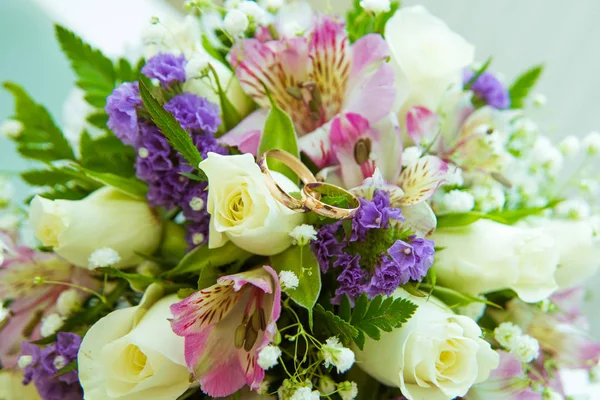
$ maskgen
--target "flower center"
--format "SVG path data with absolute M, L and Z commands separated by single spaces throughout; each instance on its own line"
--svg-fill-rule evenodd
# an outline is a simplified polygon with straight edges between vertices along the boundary
M 266 318 L 264 308 L 262 307 L 264 292 L 256 288 L 251 292 L 249 301 L 244 312 L 244 315 L 241 323 L 236 330 L 235 335 L 235 347 L 239 349 L 243 347 L 246 352 L 250 352 L 256 343 L 260 333 L 266 330 Z

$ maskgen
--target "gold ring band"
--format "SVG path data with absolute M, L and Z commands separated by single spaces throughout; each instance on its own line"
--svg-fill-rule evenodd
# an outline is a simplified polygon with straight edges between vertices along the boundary
M 338 186 L 323 182 L 315 182 L 311 183 L 307 183 L 303 188 L 305 207 L 320 215 L 335 219 L 342 219 L 350 217 L 354 215 L 360 206 L 359 199 L 352 193 Z M 343 194 L 348 200 L 348 207 L 344 208 L 327 204 L 321 201 L 321 197 L 336 194 Z
M 305 185 L 317 182 L 316 178 L 312 173 L 300 160 L 284 150 L 277 149 L 273 149 L 264 153 L 260 158 L 258 164 L 262 172 L 265 176 L 266 183 L 271 193 L 280 203 L 293 210 L 299 212 L 304 212 L 308 211 L 303 198 L 299 199 L 294 197 L 284 190 L 274 179 L 268 166 L 267 158 L 273 158 L 279 160 L 295 173 L 298 177 Z

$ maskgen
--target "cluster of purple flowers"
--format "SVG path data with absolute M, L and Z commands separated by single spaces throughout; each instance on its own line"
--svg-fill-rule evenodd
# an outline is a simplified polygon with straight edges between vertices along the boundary
M 470 88 L 476 96 L 490 106 L 499 109 L 506 109 L 510 107 L 510 96 L 507 88 L 498 78 L 491 73 L 487 72 L 484 72 L 473 82 Z M 463 70 L 463 84 L 466 84 L 474 78 L 475 73 L 470 67 Z
M 400 209 L 391 207 L 389 197 L 384 191 L 375 191 L 373 200 L 360 199 L 361 205 L 351 222 L 351 232 L 347 236 L 342 228 L 342 222 L 322 226 L 311 246 L 319 262 L 321 270 L 325 273 L 330 270 L 339 271 L 337 278 L 338 286 L 333 301 L 337 303 L 344 294 L 352 300 L 365 291 L 371 298 L 380 294 L 391 295 L 401 284 L 406 284 L 409 280 L 418 281 L 423 279 L 433 263 L 434 247 L 433 241 L 402 232 L 394 221 L 402 222 L 404 219 Z M 375 260 L 367 261 L 365 266 L 364 260 Z
M 136 150 L 137 156 L 136 166 L 137 176 L 149 185 L 148 200 L 151 205 L 164 207 L 170 209 L 180 206 L 187 221 L 187 240 L 192 247 L 205 243 L 208 238 L 209 215 L 206 211 L 207 183 L 192 180 L 181 173 L 192 173 L 193 169 L 170 145 L 157 126 L 150 121 L 140 117 L 139 112 L 142 106 L 137 83 L 124 83 L 108 98 L 106 110 L 109 117 L 108 126 L 123 143 L 133 146 Z M 165 105 L 165 109 L 173 114 L 175 118 L 185 130 L 189 132 L 195 145 L 204 158 L 210 152 L 227 154 L 227 149 L 219 145 L 214 136 L 221 122 L 219 107 L 203 98 L 187 92 L 172 97 Z M 142 73 L 150 78 L 158 80 L 161 86 L 166 89 L 185 81 L 185 69 L 186 61 L 184 57 L 170 54 L 158 54 L 149 60 L 142 69 Z
M 83 391 L 79 383 L 77 369 L 56 376 L 58 371 L 76 360 L 81 343 L 81 337 L 77 334 L 66 332 L 58 332 L 56 341 L 42 349 L 38 346 L 29 342 L 22 342 L 20 360 L 24 360 L 24 377 L 23 384 L 27 385 L 33 381 L 40 396 L 44 400 L 81 400 L 83 396 Z

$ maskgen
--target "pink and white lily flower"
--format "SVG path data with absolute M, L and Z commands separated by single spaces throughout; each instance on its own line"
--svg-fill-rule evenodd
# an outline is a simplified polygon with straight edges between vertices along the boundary
M 376 131 L 375 125 L 391 113 L 396 93 L 393 68 L 385 62 L 391 54 L 385 41 L 380 35 L 372 34 L 363 37 L 351 45 L 342 24 L 327 16 L 320 16 L 306 36 L 286 38 L 262 42 L 256 39 L 246 39 L 237 44 L 230 54 L 230 61 L 243 88 L 262 108 L 251 115 L 221 139 L 226 144 L 239 147 L 242 152 L 256 153 L 259 136 L 263 129 L 267 110 L 270 106 L 267 91 L 278 105 L 290 115 L 299 138 L 299 147 L 321 168 L 336 164 L 345 157 L 332 143 L 343 136 L 352 141 L 348 146 L 363 146 L 356 141 L 366 137 L 375 142 L 383 140 L 382 133 Z M 353 133 L 346 132 L 340 125 L 349 126 Z M 400 156 L 398 151 L 390 157 L 397 160 Z M 391 134 L 399 136 L 399 132 L 391 128 Z M 399 150 L 395 144 L 390 151 Z M 351 175 L 343 171 L 342 176 Z
M 265 266 L 253 270 L 219 278 L 215 285 L 199 291 L 170 307 L 174 317 L 171 323 L 173 331 L 178 335 L 185 337 L 185 357 L 188 368 L 199 382 L 203 391 L 211 397 L 224 397 L 234 393 L 246 385 L 256 391 L 264 377 L 264 371 L 257 363 L 258 353 L 273 340 L 276 332 L 276 323 L 281 311 L 281 291 L 277 275 L 271 267 Z

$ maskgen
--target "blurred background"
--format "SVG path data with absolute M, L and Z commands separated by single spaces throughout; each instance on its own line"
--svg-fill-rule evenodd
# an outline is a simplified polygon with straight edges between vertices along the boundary
M 405 0 L 404 5 L 422 4 L 477 47 L 477 60 L 484 62 L 492 54 L 494 58 L 491 69 L 504 75 L 508 81 L 533 65 L 544 63 L 546 68 L 535 91 L 548 97 L 547 106 L 533 111 L 533 116 L 548 135 L 558 138 L 571 134 L 581 136 L 600 128 L 600 73 L 600 2 L 596 0 L 579 0 L 572 2 L 561 0 Z M 87 41 L 112 56 L 122 55 L 139 40 L 143 28 L 152 15 L 164 16 L 175 12 L 183 0 L 35 0 L 1 0 L 0 5 L 0 81 L 17 81 L 39 102 L 47 107 L 58 123 L 62 124 L 63 103 L 72 89 L 74 77 L 54 38 L 53 23 L 58 22 L 77 32 Z M 16 156 L 12 143 L 0 137 L 0 172 L 16 174 L 27 167 L 26 162 Z M 600 337 L 600 275 L 588 284 L 592 294 L 587 311 L 592 321 L 594 336 Z M 322 9 L 330 8 L 341 13 L 351 0 L 312 0 L 314 4 Z M 12 99 L 5 91 L 0 91 L 0 122 L 11 115 L 13 106 Z M 24 195 L 24 187 L 15 180 L 20 196 Z

